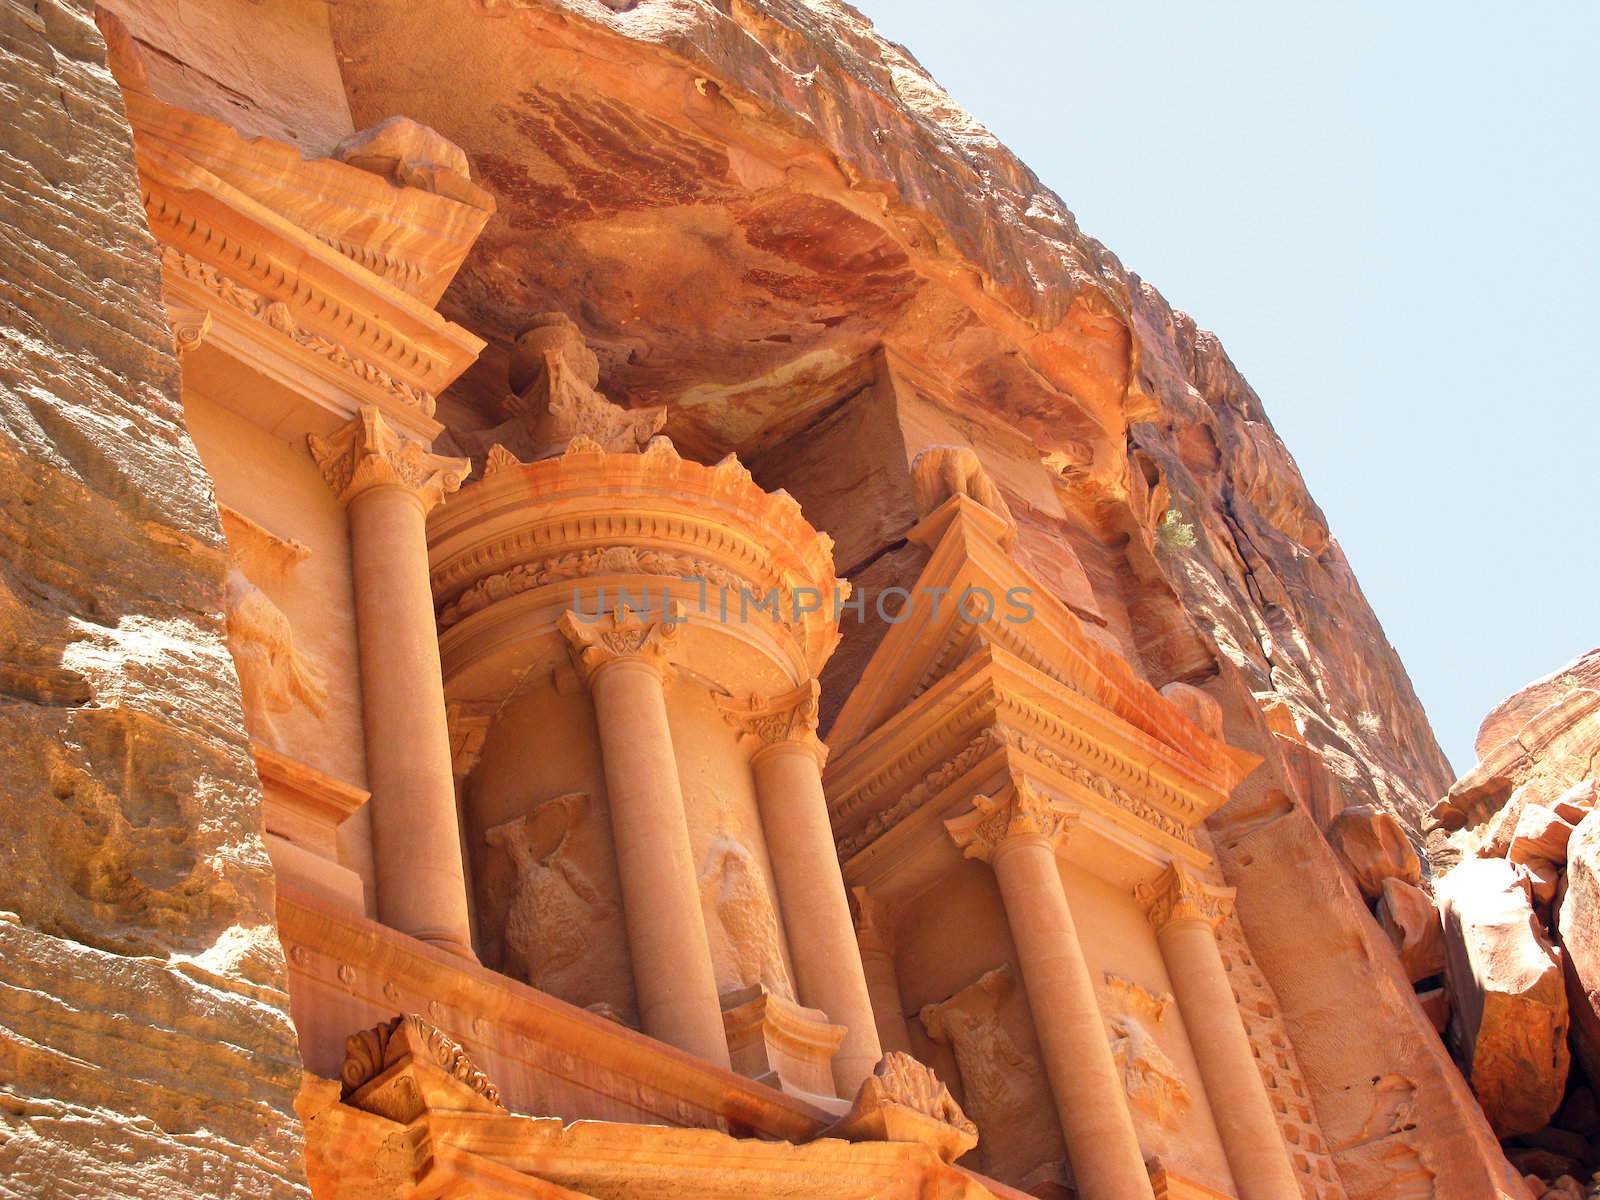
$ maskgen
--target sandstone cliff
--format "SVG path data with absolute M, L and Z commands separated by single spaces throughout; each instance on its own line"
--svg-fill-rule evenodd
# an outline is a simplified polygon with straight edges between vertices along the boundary
M 979 419 L 1024 431 L 1055 471 L 1069 522 L 1050 531 L 1072 543 L 1096 588 L 1100 618 L 1157 683 L 1213 675 L 1214 650 L 1239 670 L 1244 686 L 1298 728 L 1343 803 L 1372 802 L 1395 812 L 1420 842 L 1420 818 L 1451 775 L 1403 669 L 1259 400 L 1218 343 L 1083 232 L 1059 198 L 855 10 L 840 3 L 544 0 L 451 0 L 424 15 L 398 2 L 336 7 L 331 18 L 356 125 L 402 110 L 460 142 L 501 208 L 442 307 L 497 344 L 454 399 L 452 428 L 481 426 L 503 387 L 506 351 L 527 314 L 555 308 L 574 313 L 601 354 L 603 391 L 639 404 L 671 403 L 668 433 L 705 454 L 737 449 L 748 460 L 815 421 L 860 385 L 857 364 L 880 343 L 934 371 Z M 429 82 L 468 69 L 477 83 L 468 91 Z M 1155 536 L 1166 513 L 1179 543 Z
M 210 488 L 183 424 L 177 362 L 159 299 L 159 270 L 136 187 L 129 130 L 88 4 L 49 2 L 0 10 L 0 74 L 10 100 L 0 138 L 0 225 L 6 229 L 6 266 L 0 277 L 0 853 L 0 1195 L 293 1195 L 302 1192 L 299 1135 L 290 1107 L 301 1077 L 271 909 L 272 883 L 260 833 L 260 794 L 244 733 L 236 676 L 221 639 L 222 541 Z

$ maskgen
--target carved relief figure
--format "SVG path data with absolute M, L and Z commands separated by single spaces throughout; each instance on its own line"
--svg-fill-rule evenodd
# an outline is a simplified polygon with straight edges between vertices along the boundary
M 1038 1164 L 1043 1149 L 1059 1143 L 1050 1096 L 1039 1062 L 1021 1050 L 1002 1022 L 999 1008 L 1015 984 L 1009 965 L 993 969 L 944 1001 L 925 1006 L 918 1015 L 931 1038 L 952 1046 L 964 1091 L 964 1108 L 980 1128 L 980 1152 L 987 1170 L 1003 1170 L 1014 1177 Z
M 699 881 L 704 915 L 710 941 L 719 994 L 761 984 L 774 993 L 793 1001 L 794 991 L 783 957 L 777 921 L 763 874 L 752 853 L 739 841 L 724 834 L 713 838 Z
M 617 909 L 566 851 L 571 833 L 587 811 L 588 796 L 577 792 L 548 800 L 528 813 L 487 830 L 484 840 L 507 855 L 515 873 L 514 889 L 505 914 L 503 971 L 579 1006 L 613 1002 L 612 983 L 624 975 L 623 940 Z
M 631 410 L 614 403 L 598 392 L 599 362 L 575 324 L 561 312 L 538 314 L 517 340 L 511 358 L 509 381 L 512 393 L 503 405 L 507 415 L 520 421 L 537 458 L 560 452 L 577 436 L 587 437 L 609 452 L 639 452 L 666 422 L 665 407 Z
M 298 702 L 319 720 L 323 715 L 327 699 L 327 686 L 321 669 L 295 645 L 292 627 L 286 615 L 246 573 L 247 567 L 259 573 L 285 573 L 310 554 L 302 544 L 278 537 L 232 509 L 221 506 L 224 529 L 229 543 L 229 570 L 225 581 L 224 600 L 226 641 L 238 673 L 248 729 L 260 740 L 277 743 L 279 735 L 274 717 L 290 712 Z
M 990 479 L 975 452 L 965 446 L 933 445 L 920 451 L 913 461 L 911 469 L 915 504 L 920 515 L 926 516 L 954 495 L 964 495 L 998 515 L 1015 530 L 1015 521 L 1003 496 Z
M 1137 1019 L 1121 1015 L 1107 1022 L 1113 1054 L 1129 1100 L 1134 1107 L 1163 1126 L 1177 1128 L 1190 1106 L 1191 1097 L 1176 1068 L 1148 1030 Z
M 1150 1027 L 1158 1027 L 1174 1003 L 1172 995 L 1153 992 L 1116 974 L 1105 973 L 1102 1007 L 1107 1011 L 1107 1028 L 1113 1056 L 1131 1106 L 1166 1128 L 1178 1128 L 1192 1103 L 1190 1094 L 1175 1065 L 1159 1045 Z

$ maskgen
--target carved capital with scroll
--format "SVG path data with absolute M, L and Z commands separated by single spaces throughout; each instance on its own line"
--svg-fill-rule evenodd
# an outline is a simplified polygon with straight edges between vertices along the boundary
M 1135 887 L 1135 899 L 1146 912 L 1155 930 L 1159 933 L 1173 923 L 1183 921 L 1200 921 L 1214 930 L 1229 913 L 1236 889 L 1212 886 L 1198 877 L 1189 866 L 1173 861 L 1159 879 Z
M 470 460 L 433 454 L 420 443 L 395 431 L 375 406 L 362 405 L 355 418 L 326 438 L 308 434 L 308 447 L 329 487 L 346 503 L 371 488 L 395 486 L 414 494 L 426 512 L 440 504 L 446 495 L 457 490 L 471 471 Z
M 664 680 L 670 673 L 669 652 L 676 646 L 684 619 L 681 606 L 674 604 L 668 612 L 658 614 L 640 613 L 622 606 L 612 613 L 588 616 L 570 610 L 562 615 L 559 626 L 568 642 L 574 665 L 587 684 L 601 668 L 620 661 L 637 661 L 649 664 Z
M 743 701 L 729 697 L 718 697 L 718 704 L 726 721 L 738 732 L 740 742 L 753 757 L 769 749 L 783 745 L 794 745 L 804 748 L 816 758 L 819 769 L 826 763 L 827 749 L 817 736 L 820 690 L 816 680 L 809 680 L 793 690 L 765 699 L 753 695 Z
M 1015 840 L 1042 838 L 1053 849 L 1057 849 L 1077 822 L 1078 814 L 1058 807 L 1020 776 L 995 796 L 978 795 L 973 798 L 973 809 L 960 816 L 944 822 L 947 832 L 966 857 L 991 862 L 1003 845 Z

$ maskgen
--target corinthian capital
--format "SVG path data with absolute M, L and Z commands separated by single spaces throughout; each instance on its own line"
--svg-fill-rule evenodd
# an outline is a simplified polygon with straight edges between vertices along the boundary
M 945 821 L 946 831 L 966 856 L 988 862 L 1005 842 L 1020 838 L 1044 838 L 1053 849 L 1063 841 L 1077 821 L 1077 814 L 1057 808 L 1025 779 L 1018 777 L 997 796 L 978 795 L 973 798 L 973 808 L 961 816 Z
M 412 492 L 422 503 L 425 513 L 443 501 L 444 496 L 458 489 L 471 470 L 470 460 L 437 455 L 428 451 L 423 445 L 394 431 L 375 406 L 364 405 L 350 422 L 325 439 L 313 434 L 307 438 L 309 449 L 326 482 L 345 503 L 365 491 L 378 486 L 397 486 Z
M 681 607 L 675 604 L 667 612 L 654 616 L 619 607 L 617 611 L 590 617 L 568 610 L 560 619 L 560 629 L 567 639 L 574 663 L 586 682 L 603 666 L 623 659 L 642 660 L 664 676 L 670 669 L 668 653 L 676 645 L 683 619 Z
M 1135 887 L 1135 899 L 1146 912 L 1153 926 L 1158 933 L 1174 922 L 1190 920 L 1203 922 L 1213 929 L 1225 918 L 1233 902 L 1236 889 L 1211 886 L 1195 875 L 1192 869 L 1174 860 L 1159 879 Z
M 793 690 L 765 699 L 753 695 L 743 701 L 719 696 L 718 703 L 725 720 L 738 731 L 741 744 L 753 754 L 785 743 L 804 747 L 817 758 L 819 767 L 825 762 L 827 750 L 817 736 L 820 690 L 816 680 L 809 680 Z

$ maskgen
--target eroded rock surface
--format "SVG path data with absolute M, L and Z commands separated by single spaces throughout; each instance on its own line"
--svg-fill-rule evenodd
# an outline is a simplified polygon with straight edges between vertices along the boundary
M 1481 859 L 1459 865 L 1440 884 L 1441 914 L 1444 922 L 1446 970 L 1453 1001 L 1451 1034 L 1474 1090 L 1496 1130 L 1503 1135 L 1529 1133 L 1544 1127 L 1562 1102 L 1570 1059 L 1567 1046 L 1568 1012 L 1561 962 L 1536 916 L 1528 886 L 1511 864 L 1499 859 Z
M 0 281 L 0 799 L 0 1195 L 300 1195 L 300 1139 L 291 1104 L 301 1074 L 271 910 L 271 877 L 261 840 L 259 789 L 245 739 L 237 679 L 222 640 L 224 548 L 209 485 L 182 422 L 176 357 L 160 305 L 157 261 L 139 203 L 128 128 L 88 4 L 48 2 L 0 9 L 0 73 L 14 98 L 0 132 L 0 223 L 6 231 L 6 267 Z

